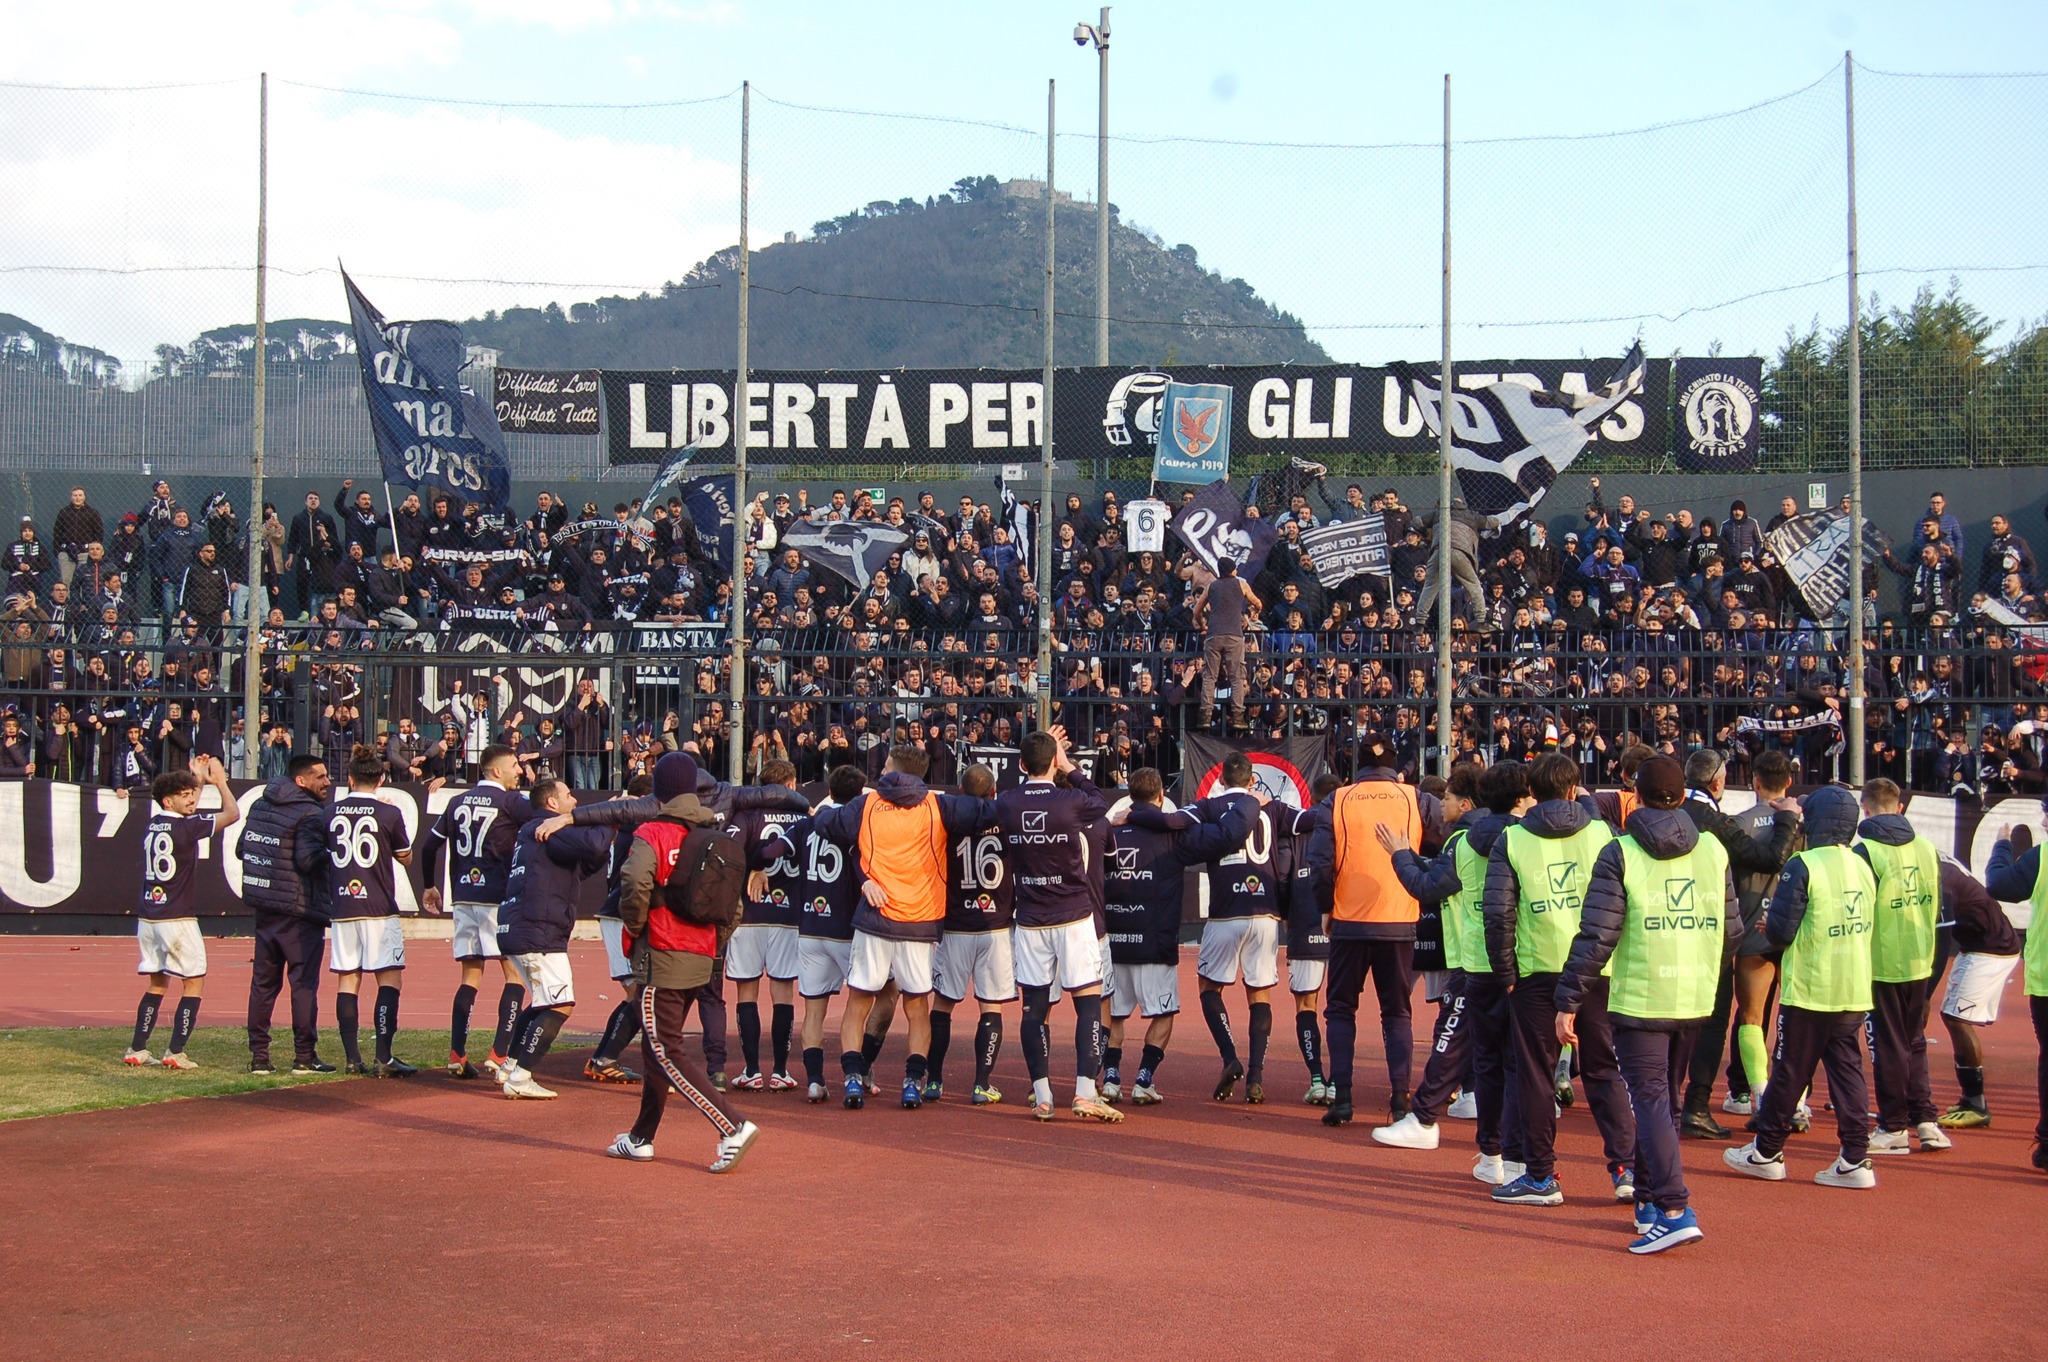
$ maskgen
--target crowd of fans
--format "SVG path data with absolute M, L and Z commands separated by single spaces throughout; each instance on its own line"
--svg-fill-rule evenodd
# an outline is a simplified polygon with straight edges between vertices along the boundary
M 1453 747 L 1496 759 L 1565 751 L 1592 785 L 1613 782 L 1621 752 L 1637 742 L 1677 755 L 1710 746 L 1743 767 L 1765 749 L 1786 752 L 1809 782 L 1843 773 L 1847 604 L 1818 621 L 1767 538 L 1800 510 L 1790 498 L 1761 520 L 1738 499 L 1723 514 L 1606 502 L 1597 477 L 1588 504 L 1501 527 L 1454 504 L 1447 521 L 1410 511 L 1397 493 L 1316 483 L 1254 512 L 1278 519 L 1277 546 L 1241 572 L 1262 607 L 1247 621 L 1249 670 L 1241 737 L 1322 736 L 1337 774 L 1349 774 L 1360 734 L 1384 731 L 1411 776 L 1427 769 L 1437 744 L 1434 533 L 1451 535 Z M 730 621 L 732 575 L 680 502 L 572 507 L 544 491 L 528 514 L 493 517 L 437 494 L 397 501 L 345 480 L 330 507 L 317 495 L 256 520 L 263 708 L 254 735 L 266 770 L 303 742 L 344 755 L 355 741 L 383 742 L 398 781 L 465 780 L 486 743 L 511 742 L 531 771 L 614 788 L 686 742 L 719 770 L 730 738 L 728 652 L 710 629 L 656 665 L 636 629 Z M 1203 623 L 1190 608 L 1212 574 L 1170 535 L 1163 551 L 1133 551 L 1117 494 L 1064 497 L 1045 564 L 999 503 L 798 491 L 759 495 L 740 515 L 750 660 L 745 731 L 752 766 L 787 758 L 807 781 L 846 761 L 878 769 L 892 741 L 924 741 L 941 784 L 975 746 L 1012 746 L 1036 721 L 1041 690 L 1106 784 L 1146 764 L 1175 771 L 1181 734 L 1198 724 Z M 0 773 L 139 787 L 216 742 L 237 770 L 247 735 L 240 708 L 250 532 L 223 491 L 193 505 L 159 480 L 139 509 L 106 514 L 76 488 L 45 531 L 26 516 L 4 555 L 9 578 L 0 626 Z M 1936 493 L 1909 543 L 1890 548 L 1863 576 L 1870 772 L 1924 791 L 1972 795 L 2043 790 L 2048 725 L 2036 554 L 2003 515 L 1973 554 L 1959 519 Z M 1321 522 L 1384 516 L 1389 572 L 1326 584 L 1299 536 Z M 908 536 L 865 581 L 782 542 L 793 529 L 837 520 L 886 524 Z M 588 667 L 565 697 L 531 701 L 488 663 L 539 651 L 620 658 Z M 1036 663 L 1041 590 L 1051 602 L 1052 674 Z

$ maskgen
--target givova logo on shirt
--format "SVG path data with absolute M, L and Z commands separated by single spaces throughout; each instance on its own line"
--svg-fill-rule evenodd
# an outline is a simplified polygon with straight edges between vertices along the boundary
M 1867 935 L 1872 931 L 1872 925 L 1867 913 L 1864 890 L 1856 889 L 1843 890 L 1842 906 L 1846 921 L 1830 924 L 1826 933 L 1829 938 L 1843 938 Z
M 1698 912 L 1695 880 L 1687 877 L 1665 879 L 1664 884 L 1666 911 L 1659 913 L 1646 914 L 1642 921 L 1646 931 L 1718 930 L 1723 925 L 1719 914 Z
M 1560 910 L 1577 911 L 1583 895 L 1579 885 L 1580 865 L 1575 861 L 1546 863 L 1546 876 L 1549 897 L 1530 900 L 1530 912 L 1537 914 Z
M 1898 866 L 1899 875 L 1898 892 L 1882 905 L 1896 911 L 1901 911 L 1909 904 L 1919 910 L 1929 906 L 1932 900 L 1923 880 L 1920 866 L 1908 863 Z

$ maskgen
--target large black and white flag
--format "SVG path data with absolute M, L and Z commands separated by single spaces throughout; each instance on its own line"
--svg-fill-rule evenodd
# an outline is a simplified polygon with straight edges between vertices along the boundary
M 797 549 L 816 566 L 831 571 L 859 588 L 868 585 L 877 570 L 886 564 L 889 554 L 901 548 L 910 539 L 907 532 L 880 522 L 856 521 L 815 524 L 797 521 L 781 538 L 781 547 Z
M 1262 567 L 1279 535 L 1277 525 L 1264 517 L 1249 515 L 1241 495 L 1233 491 L 1227 481 L 1217 481 L 1202 488 L 1175 516 L 1170 528 L 1213 573 L 1226 555 L 1252 574 Z
M 491 510 L 507 508 L 510 500 L 510 476 L 503 436 L 492 408 L 459 379 L 466 355 L 461 328 L 448 321 L 387 322 L 344 272 L 343 277 L 363 386 L 385 481 L 413 488 L 436 487 Z
M 1835 617 L 1849 590 L 1849 560 L 1850 516 L 1838 509 L 1794 517 L 1765 535 L 1765 542 L 1788 574 L 1816 623 L 1825 623 Z M 1877 560 L 1889 547 L 1889 539 L 1866 519 L 1864 526 L 1863 560 L 1866 567 Z
M 1646 363 L 1639 343 L 1631 348 L 1607 383 L 1595 390 L 1579 392 L 1551 391 L 1504 380 L 1452 395 L 1451 456 L 1464 500 L 1472 511 L 1508 523 L 1528 513 L 1542 500 L 1558 476 L 1594 438 L 1601 422 L 1643 388 Z M 1412 365 L 1396 365 L 1431 433 L 1442 430 L 1439 376 Z
M 1033 561 L 1035 546 L 1033 531 L 1033 511 L 1029 503 L 1017 497 L 1011 490 L 1006 479 L 998 477 L 999 504 L 996 522 L 998 526 L 1007 530 L 1027 572 L 1035 571 Z

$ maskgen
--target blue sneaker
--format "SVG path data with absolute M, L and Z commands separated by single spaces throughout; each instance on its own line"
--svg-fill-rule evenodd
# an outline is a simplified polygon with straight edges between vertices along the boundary
M 1636 1194 L 1636 1188 L 1632 1169 L 1625 1166 L 1611 1174 L 1614 1200 L 1619 1201 L 1634 1201 Z
M 922 1106 L 924 1098 L 924 1085 L 922 1080 L 914 1078 L 906 1078 L 903 1083 L 901 1093 L 901 1106 L 906 1109 L 915 1109 Z
M 927 1079 L 922 1089 L 922 1097 L 925 1102 L 937 1102 L 943 1098 L 943 1084 L 935 1079 Z
M 1560 1205 L 1564 1200 L 1560 1184 L 1555 1176 L 1539 1179 L 1525 1173 L 1506 1184 L 1494 1188 L 1490 1194 L 1494 1201 L 1504 1204 L 1547 1206 Z
M 1639 1236 L 1647 1234 L 1654 1225 L 1658 1214 L 1657 1208 L 1653 1203 L 1637 1202 L 1634 1207 L 1633 1225 L 1635 1234 Z
M 845 1081 L 843 1104 L 847 1109 L 860 1109 L 864 1107 L 866 1096 L 866 1085 L 861 1075 L 849 1075 Z
M 1629 1252 L 1639 1255 L 1652 1254 L 1702 1239 L 1703 1233 L 1699 1226 L 1695 1212 L 1689 1207 L 1676 1217 L 1658 1213 L 1649 1228 L 1629 1245 Z

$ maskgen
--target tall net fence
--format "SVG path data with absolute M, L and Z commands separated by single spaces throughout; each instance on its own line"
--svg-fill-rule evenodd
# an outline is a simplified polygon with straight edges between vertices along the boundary
M 486 386 L 492 367 L 730 368 L 735 354 L 740 92 L 655 105 L 476 104 L 271 81 L 269 88 L 269 460 L 281 476 L 375 466 L 345 329 L 338 268 L 345 264 L 386 315 L 466 320 Z M 1845 84 L 1840 66 L 1773 100 L 1655 127 L 1560 134 L 1453 123 L 1454 354 L 1469 374 L 1510 371 L 1517 359 L 1615 357 L 1637 340 L 1654 359 L 1717 353 L 1764 357 L 1764 472 L 1837 471 L 1847 462 Z M 0 152 L 14 190 L 0 208 L 0 449 L 15 467 L 233 475 L 248 461 L 257 188 L 257 81 L 119 89 L 0 86 Z M 1437 351 L 1441 161 L 1434 109 L 1420 110 L 1405 140 L 1226 142 L 1160 132 L 1157 111 L 1117 109 L 1110 144 L 1112 365 L 1426 360 Z M 1040 124 L 814 107 L 768 87 L 752 103 L 753 364 L 764 368 L 1038 367 L 1046 129 Z M 2041 335 L 2043 151 L 2036 138 L 2048 76 L 1923 76 L 1857 68 L 1855 89 L 1863 286 L 1864 457 L 1872 469 L 2048 462 Z M 1062 86 L 1057 153 L 1056 358 L 1092 365 L 1097 297 L 1093 81 Z M 510 437 L 515 476 L 599 479 L 610 465 L 598 437 Z M 1664 442 L 1595 444 L 1586 468 L 1668 470 L 1677 427 Z M 1341 472 L 1422 472 L 1428 459 L 1349 456 Z M 1068 470 L 1113 485 L 1145 482 L 1136 460 Z M 897 474 L 939 479 L 968 470 L 903 466 Z

